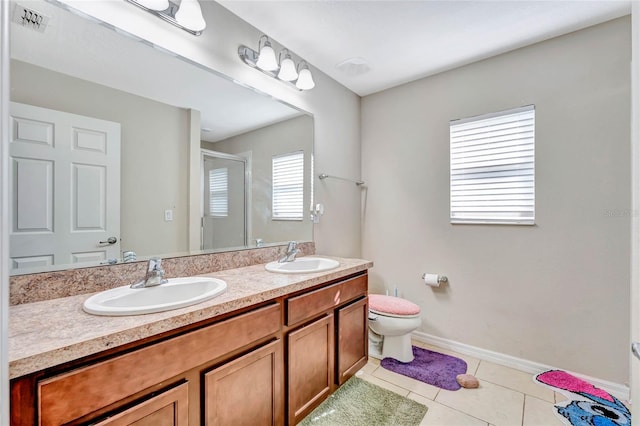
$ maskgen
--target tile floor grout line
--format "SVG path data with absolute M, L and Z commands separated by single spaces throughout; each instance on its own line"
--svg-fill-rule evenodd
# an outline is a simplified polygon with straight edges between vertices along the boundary
M 488 425 L 490 424 L 489 421 L 483 419 L 470 414 L 461 410 L 457 408 L 451 407 L 438 401 L 432 400 L 414 392 L 410 392 L 410 394 L 413 393 L 426 399 L 436 403 L 456 412 L 480 421 L 483 422 Z M 427 405 L 428 410 L 430 408 Z M 429 412 L 427 409 L 427 413 L 425 415 Z
M 431 400 L 435 401 L 438 396 L 443 389 L 433 385 L 430 385 L 437 388 L 437 391 L 433 398 L 433 399 L 406 388 L 402 386 L 384 379 L 378 376 L 374 376 L 372 371 L 370 375 L 376 378 L 390 384 L 410 391 Z M 492 381 L 489 379 L 481 378 L 483 379 L 477 378 L 480 380 L 510 391 L 518 393 L 524 395 L 528 395 L 534 397 L 535 396 L 514 388 Z M 421 383 L 425 383 L 408 376 L 403 376 Z M 538 399 L 545 402 L 552 403 L 541 398 L 535 397 Z
M 438 388 L 437 392 L 433 399 L 430 398 L 405 387 L 375 376 L 370 375 L 382 381 L 402 389 L 408 392 L 407 396 L 413 393 L 429 401 L 432 401 L 449 409 L 473 418 L 490 425 L 491 423 L 487 420 L 463 411 L 455 407 L 453 407 L 441 401 L 436 401 L 437 397 L 443 389 Z M 520 424 L 522 426 L 524 425 L 525 406 L 526 396 L 534 397 L 541 401 L 551 403 L 524 392 L 512 389 L 485 379 L 482 380 L 491 384 L 523 395 L 522 410 L 522 416 Z M 410 378 L 412 380 L 416 379 Z
M 524 395 L 528 395 L 534 397 L 542 401 L 554 404 L 555 403 L 534 395 L 532 394 L 527 393 L 521 390 L 510 387 L 503 384 L 497 383 L 493 381 L 490 379 L 482 378 L 478 378 L 477 376 L 478 379 L 492 384 L 512 391 L 520 393 Z M 554 401 L 555 401 L 555 394 L 554 396 Z
M 434 398 L 434 402 L 436 402 L 441 405 L 448 408 L 449 409 L 459 412 L 466 415 L 467 416 L 474 418 L 486 423 L 487 425 L 491 424 L 489 420 L 484 419 L 471 414 L 460 410 L 460 409 L 451 406 L 442 401 L 436 401 Z
M 414 391 L 407 388 L 398 384 L 394 383 L 377 376 L 373 376 L 373 374 L 370 375 L 370 376 L 396 387 L 400 388 L 408 392 L 409 393 L 414 393 L 426 399 L 432 400 L 431 399 Z M 410 378 L 410 379 L 415 380 L 415 379 Z M 403 396 L 405 396 L 405 397 L 409 394 Z
M 442 389 L 437 387 L 434 397 L 430 398 L 406 387 L 373 375 L 382 365 L 371 362 L 373 369 L 370 374 L 374 378 L 388 384 L 407 392 L 407 396 L 412 394 L 422 399 L 428 403 L 430 401 L 437 404 L 442 407 L 460 414 L 467 416 L 485 424 L 487 426 L 493 426 L 490 421 L 481 418 L 461 410 L 460 408 L 453 407 L 436 399 L 443 393 Z M 539 396 L 536 391 L 535 395 L 522 390 L 512 388 L 511 385 L 506 385 L 495 382 L 501 380 L 500 377 L 485 379 L 478 379 L 495 387 L 515 393 L 522 396 L 521 408 L 522 410 L 520 425 L 525 426 L 525 420 L 526 410 L 529 405 L 527 402 L 527 397 L 535 398 L 539 401 L 547 404 L 556 405 L 558 394 L 553 391 L 553 401 L 546 400 L 544 396 Z M 481 370 L 481 365 L 486 360 L 478 359 L 472 374 L 477 375 Z M 413 378 L 407 376 L 412 382 L 421 383 L 425 383 Z M 447 355 L 461 357 L 455 351 Z M 437 347 L 425 349 L 438 351 Z M 409 381 L 408 385 L 412 384 Z
M 477 364 L 473 372 L 471 373 L 468 371 L 467 373 L 472 375 L 477 378 L 476 375 L 480 365 L 481 361 L 481 359 Z M 467 364 L 467 368 L 469 366 L 468 362 Z
M 395 383 L 389 381 L 377 376 L 372 375 L 374 374 L 369 374 L 371 377 L 384 382 L 393 386 L 397 388 L 403 389 L 405 391 L 409 393 L 415 393 L 427 399 L 431 399 L 429 398 L 424 396 L 405 387 Z M 408 395 L 409 394 L 405 395 L 401 396 L 407 397 Z M 386 390 L 389 390 L 393 392 L 393 391 L 389 389 Z M 413 380 L 415 379 L 409 378 Z
M 423 395 L 415 391 L 398 384 L 374 375 L 373 372 L 370 375 L 373 377 L 409 391 L 410 393 L 414 393 L 420 396 L 430 400 L 435 401 L 435 399 L 442 389 L 436 386 L 426 382 L 423 382 L 412 377 L 403 375 L 390 370 L 385 369 L 381 365 L 380 368 L 403 377 L 416 382 L 419 384 L 425 384 L 436 388 L 436 394 L 431 398 L 425 395 Z
M 511 389 L 507 387 L 482 379 L 484 381 L 490 383 L 495 386 L 517 393 L 521 394 L 523 397 L 523 405 L 527 394 L 521 391 Z M 442 401 L 436 401 L 434 397 L 434 401 L 450 409 L 452 409 L 458 411 L 456 408 L 449 405 Z M 482 421 L 488 423 L 486 424 L 491 424 L 490 421 L 480 418 L 471 415 L 471 414 L 461 411 L 463 413 L 469 416 L 477 418 Z M 524 418 L 524 406 L 523 408 L 522 419 Z M 480 385 L 481 387 L 481 382 Z

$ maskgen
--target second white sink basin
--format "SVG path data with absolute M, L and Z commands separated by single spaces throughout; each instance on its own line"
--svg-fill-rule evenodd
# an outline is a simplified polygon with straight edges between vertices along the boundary
M 276 262 L 278 261 L 271 262 L 265 265 L 265 270 L 272 272 L 290 274 L 309 273 L 322 272 L 337 268 L 340 265 L 338 261 L 332 259 L 308 256 L 297 258 L 291 262 Z
M 135 315 L 165 311 L 184 307 L 203 302 L 226 292 L 227 285 L 225 281 L 219 279 L 206 277 L 187 277 L 185 278 L 170 278 L 167 283 L 158 286 L 133 289 L 128 285 L 104 291 L 88 298 L 83 305 L 84 311 L 91 314 L 109 316 L 120 316 Z

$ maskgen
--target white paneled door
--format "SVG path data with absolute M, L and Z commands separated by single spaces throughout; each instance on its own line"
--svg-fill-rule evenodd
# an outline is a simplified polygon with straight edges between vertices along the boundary
M 120 124 L 93 118 L 17 103 L 10 103 L 10 183 L 11 193 L 10 216 L 10 261 L 12 270 L 85 262 L 97 262 L 120 258 Z

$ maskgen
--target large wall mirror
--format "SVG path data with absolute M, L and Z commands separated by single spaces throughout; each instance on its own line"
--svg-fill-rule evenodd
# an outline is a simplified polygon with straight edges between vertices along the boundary
M 290 241 L 312 241 L 313 229 L 308 212 L 312 195 L 313 118 L 308 114 L 165 51 L 46 1 L 27 1 L 14 7 L 28 6 L 50 18 L 43 32 L 11 23 L 11 218 L 10 254 L 13 275 L 161 256 L 192 254 L 202 251 L 239 249 Z M 193 177 L 199 176 L 199 194 L 193 195 Z M 199 151 L 200 161 L 193 162 L 194 143 Z

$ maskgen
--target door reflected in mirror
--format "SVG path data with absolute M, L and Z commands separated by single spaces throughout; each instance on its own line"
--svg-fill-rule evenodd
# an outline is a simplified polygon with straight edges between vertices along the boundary
M 118 202 L 100 198 L 103 182 L 114 173 L 86 158 L 77 160 L 70 157 L 70 166 L 37 163 L 36 172 L 27 172 L 34 162 L 43 160 L 21 151 L 11 155 L 12 227 L 10 254 L 13 274 L 28 273 L 123 261 L 123 252 L 135 252 L 138 260 L 150 257 L 195 254 L 190 240 L 191 230 L 200 229 L 201 248 L 215 251 L 253 247 L 258 239 L 266 245 L 292 240 L 312 241 L 313 229 L 307 210 L 312 202 L 313 117 L 302 111 L 235 83 L 223 76 L 143 43 L 46 1 L 31 1 L 31 7 L 51 18 L 44 34 L 11 23 L 11 102 L 118 124 L 120 128 L 119 178 L 120 192 Z M 273 156 L 298 150 L 304 151 L 304 213 L 301 220 L 285 221 L 274 218 L 272 212 L 271 164 Z M 228 167 L 228 190 L 234 188 L 242 175 L 245 193 L 237 196 L 228 191 L 226 222 L 214 210 L 223 193 L 217 190 L 205 196 L 205 163 L 194 165 L 202 176 L 203 193 L 199 200 L 191 201 L 189 159 L 194 142 L 202 149 L 244 159 L 244 173 Z M 74 202 L 53 203 L 55 173 L 61 168 L 70 168 L 77 184 L 70 197 Z M 67 228 L 87 241 L 83 246 L 74 246 L 62 255 L 51 249 L 60 245 L 57 239 L 64 227 L 54 220 L 63 218 L 72 223 Z M 17 147 L 20 113 L 16 112 L 12 120 L 11 148 Z M 41 198 L 28 200 L 24 187 L 33 186 L 39 178 Z M 30 238 L 50 238 L 51 244 L 31 244 L 32 250 L 23 249 Z M 65 141 L 71 152 L 78 151 L 78 132 L 72 133 L 71 140 Z M 120 220 L 120 232 L 106 229 L 106 223 Z M 200 221 L 193 220 L 189 209 L 201 209 Z M 193 140 L 191 128 L 202 129 L 199 140 Z M 110 237 L 117 237 L 117 244 L 100 244 Z M 61 136 L 53 135 L 52 145 L 62 144 Z M 39 221 L 22 226 L 34 217 Z M 209 165 L 209 170 L 225 168 Z M 208 215 L 212 223 L 206 225 Z

